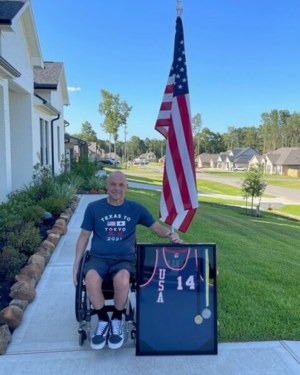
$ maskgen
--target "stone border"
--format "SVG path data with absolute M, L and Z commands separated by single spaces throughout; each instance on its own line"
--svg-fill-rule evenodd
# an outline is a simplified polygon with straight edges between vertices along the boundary
M 21 269 L 19 274 L 15 276 L 16 282 L 11 287 L 9 295 L 12 299 L 8 306 L 0 311 L 0 355 L 5 354 L 9 343 L 12 338 L 12 331 L 19 326 L 22 320 L 24 312 L 29 303 L 33 301 L 36 295 L 35 288 L 39 281 L 45 268 L 51 257 L 55 249 L 57 244 L 62 236 L 67 233 L 67 225 L 78 205 L 80 199 L 77 195 L 72 201 L 69 207 L 59 217 L 51 229 L 47 231 L 48 236 L 47 237 L 36 250 L 33 255 L 29 258 L 27 264 Z

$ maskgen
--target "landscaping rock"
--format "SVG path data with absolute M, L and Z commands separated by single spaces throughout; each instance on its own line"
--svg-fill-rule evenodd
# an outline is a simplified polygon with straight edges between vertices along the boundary
M 12 336 L 8 326 L 9 325 L 5 324 L 1 326 L 0 327 L 0 353 L 1 355 L 6 353 L 7 347 L 10 341 Z
M 10 328 L 14 329 L 15 328 L 21 323 L 23 315 L 23 310 L 17 306 L 13 305 L 9 305 L 9 306 L 3 309 L 0 313 L 0 323 L 5 324 L 7 324 Z
M 56 246 L 55 245 L 55 244 L 47 239 L 43 241 L 41 245 L 43 247 L 48 251 L 52 253 L 54 250 Z
M 28 263 L 29 264 L 37 264 L 42 270 L 43 271 L 45 267 L 46 262 L 44 257 L 36 253 L 29 258 Z
M 14 299 L 10 302 L 9 306 L 10 305 L 13 306 L 11 305 L 17 306 L 24 311 L 27 307 L 29 303 L 29 301 L 21 299 Z
M 52 253 L 48 248 L 48 250 L 43 246 L 41 246 L 37 248 L 35 254 L 42 256 L 45 260 L 45 264 L 47 264 L 50 258 Z
M 64 213 L 63 212 L 60 216 L 60 219 L 64 220 L 67 224 L 68 223 L 71 217 L 71 215 Z
M 30 277 L 26 274 L 22 273 L 24 274 L 19 274 L 15 276 L 16 281 L 23 282 L 28 284 L 30 288 L 34 288 L 36 284 L 36 280 L 34 278 Z
M 47 238 L 47 240 L 55 245 L 57 245 L 57 244 L 59 241 L 61 236 L 58 234 L 54 233 L 50 233 Z
M 19 299 L 26 300 L 30 302 L 35 298 L 36 294 L 36 293 L 35 289 L 29 286 L 30 285 L 24 282 L 19 281 L 14 284 L 11 287 L 9 296 L 13 299 Z
M 61 219 L 57 219 L 55 223 L 51 229 L 47 231 L 48 234 L 53 233 L 57 234 L 61 236 L 67 233 L 67 224 L 65 220 Z
M 40 265 L 35 263 L 32 263 L 27 265 L 21 269 L 20 274 L 25 275 L 26 275 L 30 278 L 33 278 L 36 282 L 37 283 L 39 281 L 42 274 L 43 270 Z

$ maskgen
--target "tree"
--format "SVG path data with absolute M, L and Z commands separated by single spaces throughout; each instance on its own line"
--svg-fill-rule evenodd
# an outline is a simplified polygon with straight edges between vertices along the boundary
M 97 142 L 97 137 L 96 133 L 93 129 L 91 125 L 88 121 L 86 121 L 82 124 L 81 129 L 81 139 L 90 142 Z
M 147 138 L 144 140 L 144 144 L 147 152 L 153 152 L 159 160 L 165 153 L 166 145 L 166 141 L 165 137 L 163 140 L 151 139 Z
M 143 140 L 136 136 L 132 136 L 128 143 L 128 155 L 129 159 L 133 160 L 134 159 L 143 153 L 144 153 L 146 152 L 146 148 Z
M 192 117 L 192 126 L 193 136 L 196 141 L 197 144 L 196 155 L 199 155 L 200 153 L 200 134 L 202 123 L 202 121 L 201 114 L 198 113 Z
M 201 152 L 206 152 L 212 154 L 218 153 L 222 151 L 224 151 L 223 140 L 222 136 L 218 133 L 214 133 L 210 131 L 206 126 L 201 132 L 200 134 L 200 138 L 201 142 L 200 147 Z
M 113 94 L 106 90 L 102 89 L 101 94 L 103 101 L 99 105 L 99 113 L 104 115 L 104 121 L 101 125 L 104 131 L 109 134 L 110 148 L 111 150 L 111 138 L 115 139 L 114 140 L 114 151 L 116 154 L 116 143 L 118 139 L 118 134 L 120 126 L 124 125 L 125 137 L 125 142 L 126 144 L 127 123 L 127 119 L 129 115 L 132 108 L 128 105 L 126 101 L 121 101 L 119 94 Z
M 253 207 L 254 197 L 258 197 L 261 198 L 262 195 L 267 185 L 263 179 L 262 176 L 262 171 L 259 169 L 251 167 L 246 173 L 245 179 L 243 181 L 242 186 L 242 190 L 246 199 L 246 208 L 247 206 L 247 200 L 250 195 L 251 199 L 251 211 L 253 215 Z M 259 215 L 260 199 L 257 207 L 257 215 Z

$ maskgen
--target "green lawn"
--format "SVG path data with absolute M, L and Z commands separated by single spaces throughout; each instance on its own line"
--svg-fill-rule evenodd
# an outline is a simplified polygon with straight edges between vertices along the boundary
M 232 207 L 202 202 L 192 223 L 187 233 L 181 235 L 184 242 L 191 243 L 212 242 L 217 244 L 218 286 L 218 333 L 220 341 L 278 340 L 283 339 L 300 340 L 300 326 L 299 322 L 300 300 L 299 296 L 300 286 L 300 222 L 277 216 L 270 212 L 264 212 L 260 218 L 246 214 L 244 208 Z M 160 194 L 159 192 L 128 189 L 127 198 L 138 201 L 148 207 L 156 218 L 158 214 Z M 140 226 L 137 233 L 139 242 L 163 242 L 145 228 Z

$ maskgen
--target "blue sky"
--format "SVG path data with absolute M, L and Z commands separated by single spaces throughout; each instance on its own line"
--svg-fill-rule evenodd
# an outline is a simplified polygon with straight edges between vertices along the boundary
M 31 0 L 36 27 L 44 61 L 64 61 L 71 106 L 65 108 L 65 118 L 70 122 L 69 133 L 80 132 L 82 122 L 89 121 L 100 139 L 108 139 L 99 126 L 104 121 L 98 112 L 98 106 L 101 100 L 100 90 L 105 89 L 116 94 L 133 106 L 128 122 L 128 139 L 137 134 L 142 140 L 147 137 L 161 139 L 161 135 L 154 130 L 155 123 L 172 60 L 176 15 L 176 0 L 91 0 L 87 1 L 61 0 L 42 1 Z M 277 109 L 286 109 L 292 112 L 300 112 L 300 24 L 299 20 L 300 0 L 182 0 L 183 12 L 182 16 L 184 28 L 190 97 L 192 115 L 201 113 L 203 126 L 214 132 L 226 132 L 230 126 L 259 126 L 262 113 Z

